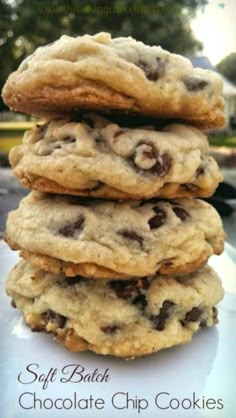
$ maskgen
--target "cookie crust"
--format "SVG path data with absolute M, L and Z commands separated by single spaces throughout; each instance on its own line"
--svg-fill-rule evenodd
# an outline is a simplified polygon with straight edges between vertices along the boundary
M 131 38 L 118 38 L 112 39 L 108 33 L 100 33 L 93 36 L 87 35 L 75 38 L 64 35 L 57 41 L 50 45 L 38 48 L 32 55 L 25 59 L 16 71 L 10 75 L 3 89 L 3 101 L 14 110 L 49 118 L 70 113 L 75 109 L 84 109 L 107 111 L 119 110 L 123 112 L 181 119 L 202 128 L 215 128 L 225 124 L 224 103 L 222 96 L 222 82 L 218 74 L 208 70 L 194 69 L 189 60 L 181 56 L 167 52 L 156 46 L 150 47 Z

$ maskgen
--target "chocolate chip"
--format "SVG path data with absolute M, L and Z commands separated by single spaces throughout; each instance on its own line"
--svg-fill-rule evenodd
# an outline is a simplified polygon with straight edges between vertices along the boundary
M 15 308 L 17 307 L 15 302 L 13 298 L 11 301 L 11 305 L 14 309 Z
M 198 186 L 195 185 L 191 183 L 186 183 L 181 185 L 180 184 L 180 188 L 185 191 L 194 192 L 198 190 Z
M 203 90 L 209 84 L 208 81 L 200 79 L 196 77 L 189 76 L 184 79 L 183 82 L 185 85 L 188 91 L 193 92 L 200 91 L 198 90 Z
M 158 207 L 154 207 L 153 210 L 155 211 L 156 215 L 149 220 L 148 222 L 151 229 L 155 229 L 160 227 L 165 223 L 166 219 L 166 214 L 164 210 Z
M 173 302 L 167 300 L 165 301 L 164 301 L 162 306 L 158 315 L 152 315 L 150 318 L 150 319 L 153 323 L 154 328 L 157 330 L 161 331 L 164 329 L 167 318 L 168 320 L 170 308 L 175 305 Z
M 156 174 L 160 176 L 161 177 L 165 176 L 167 174 L 171 167 L 172 160 L 169 154 L 168 153 L 164 153 L 164 154 L 157 156 L 157 161 L 155 165 L 151 168 L 151 172 Z
M 140 244 L 141 248 L 143 243 L 144 238 L 140 235 L 138 235 L 135 231 L 126 229 L 122 229 L 122 230 L 117 231 L 117 233 L 127 239 L 136 241 Z
M 137 306 L 140 310 L 144 311 L 145 307 L 147 306 L 147 302 L 146 298 L 144 294 L 138 294 L 134 299 L 132 302 L 132 304 Z
M 196 171 L 195 175 L 196 177 L 197 178 L 202 175 L 203 175 L 205 171 L 203 167 L 200 165 Z
M 67 318 L 65 316 L 58 314 L 51 310 L 49 310 L 43 314 L 43 319 L 46 323 L 51 322 L 51 321 L 56 323 L 59 328 L 63 328 L 67 320 Z
M 139 67 L 145 74 L 147 79 L 148 79 L 151 81 L 157 81 L 162 75 L 163 77 L 164 69 L 164 63 L 159 56 L 156 59 L 156 67 L 155 69 L 150 67 L 150 65 L 144 61 L 143 60 L 139 60 L 135 65 Z
M 187 322 L 197 322 L 202 314 L 203 313 L 202 309 L 198 308 L 199 307 L 194 307 L 191 311 L 187 312 L 184 319 L 181 322 L 182 325 L 185 326 Z
M 119 329 L 120 328 L 116 325 L 110 325 L 102 327 L 101 326 L 101 330 L 106 334 L 107 334 L 111 335 L 116 333 Z
M 190 217 L 189 213 L 184 209 L 182 207 L 176 206 L 177 207 L 173 207 L 173 210 L 176 216 L 182 221 L 184 221 Z
M 145 171 L 152 172 L 150 173 L 156 174 L 161 177 L 165 176 L 171 168 L 172 160 L 169 154 L 166 152 L 162 154 L 158 151 L 152 143 L 146 140 L 141 140 L 138 144 L 136 151 L 136 153 L 132 160 L 134 162 L 135 166 Z M 143 151 L 141 150 L 143 156 L 147 159 L 154 160 L 154 164 L 149 168 L 145 168 L 141 162 L 137 159 L 137 154 L 139 150 L 139 147 L 143 145 L 147 146 L 145 147 Z
M 74 235 L 80 231 L 82 226 L 83 226 L 85 219 L 83 215 L 80 215 L 78 219 L 74 222 L 70 224 L 65 225 L 64 227 L 60 228 L 58 232 L 59 234 L 64 236 L 65 237 L 74 237 Z
M 76 142 L 76 138 L 75 137 L 67 136 L 69 137 L 65 137 L 63 140 L 64 143 L 68 144 Z
M 137 290 L 137 286 L 138 280 L 136 279 L 133 279 L 129 280 L 112 280 L 109 284 L 111 288 L 116 294 L 117 296 L 125 299 L 131 297 L 134 291 L 135 292 Z

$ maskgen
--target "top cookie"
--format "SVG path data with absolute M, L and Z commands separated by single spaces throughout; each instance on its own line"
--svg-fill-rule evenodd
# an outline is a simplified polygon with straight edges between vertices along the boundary
M 75 38 L 64 35 L 57 41 L 47 46 L 38 48 L 32 55 L 25 59 L 16 71 L 10 75 L 3 89 L 3 99 L 8 106 L 17 111 L 47 117 L 69 113 L 76 109 L 89 109 L 109 112 L 114 110 L 158 117 L 180 119 L 204 128 L 210 128 L 222 126 L 225 122 L 224 113 L 224 102 L 221 96 L 222 90 L 222 83 L 220 77 L 214 72 L 193 67 L 189 60 L 181 56 L 170 53 L 157 46 L 148 46 L 131 38 L 111 38 L 109 33 L 100 33 L 94 36 L 87 35 Z

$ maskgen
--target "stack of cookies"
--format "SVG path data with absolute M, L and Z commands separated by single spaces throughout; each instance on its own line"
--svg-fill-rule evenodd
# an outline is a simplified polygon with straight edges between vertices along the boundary
M 11 151 L 10 160 L 14 173 L 25 187 L 33 190 L 8 217 L 5 238 L 11 248 L 19 251 L 22 259 L 11 271 L 7 280 L 7 293 L 13 298 L 13 305 L 22 311 L 26 322 L 33 331 L 51 332 L 64 346 L 73 351 L 91 350 L 98 353 L 130 358 L 151 353 L 164 348 L 190 341 L 194 333 L 203 327 L 210 327 L 217 322 L 217 311 L 215 306 L 223 297 L 221 282 L 214 271 L 206 264 L 209 256 L 223 252 L 224 234 L 221 220 L 214 208 L 204 201 L 196 198 L 211 196 L 222 178 L 216 163 L 209 153 L 207 138 L 200 129 L 220 127 L 224 122 L 224 104 L 221 96 L 222 86 L 218 75 L 209 71 L 193 68 L 188 60 L 154 46 L 150 47 L 131 38 L 111 39 L 109 34 L 101 33 L 96 35 L 73 38 L 65 36 L 49 46 L 38 48 L 8 79 L 3 91 L 3 99 L 12 109 L 42 117 L 48 121 L 25 133 L 22 144 Z

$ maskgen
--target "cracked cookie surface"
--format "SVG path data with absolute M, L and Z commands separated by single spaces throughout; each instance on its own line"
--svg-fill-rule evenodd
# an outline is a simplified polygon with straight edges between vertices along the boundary
M 170 53 L 157 46 L 148 46 L 131 38 L 113 38 L 107 33 L 100 33 L 94 36 L 86 35 L 81 37 L 73 38 L 65 35 L 52 44 L 37 49 L 34 53 L 24 60 L 17 70 L 9 76 L 3 90 L 3 98 L 6 104 L 14 110 L 50 118 L 54 116 L 69 113 L 75 109 L 85 109 L 105 111 L 117 111 L 180 119 L 203 128 L 210 128 L 222 126 L 225 122 L 224 111 L 224 102 L 221 96 L 222 90 L 222 82 L 219 75 L 215 72 L 193 67 L 190 61 L 182 56 Z
M 195 128 L 179 124 L 166 125 L 163 129 L 156 130 L 154 126 L 140 127 L 135 129 L 122 126 L 92 114 L 84 115 L 79 122 L 68 120 L 53 120 L 45 125 L 40 125 L 25 133 L 23 144 L 12 149 L 10 153 L 10 161 L 15 174 L 26 187 L 45 192 L 59 193 L 116 199 L 145 199 L 156 196 L 168 198 L 185 197 L 206 197 L 212 195 L 222 178 L 216 162 L 209 154 L 209 148 L 206 136 Z
M 117 280 L 113 281 L 88 279 L 78 276 L 73 279 L 68 279 L 62 274 L 54 274 L 35 269 L 26 262 L 22 260 L 13 268 L 8 277 L 6 287 L 7 292 L 13 299 L 13 305 L 22 311 L 26 322 L 33 331 L 44 331 L 53 333 L 60 342 L 71 351 L 78 351 L 91 350 L 104 355 L 110 354 L 119 357 L 130 358 L 147 354 L 178 344 L 187 343 L 192 339 L 192 335 L 204 326 L 210 327 L 217 323 L 217 311 L 215 306 L 223 297 L 223 290 L 218 276 L 209 266 L 189 275 L 177 277 L 163 277 L 158 275 L 154 277 L 136 278 L 125 281 Z
M 214 208 L 204 201 L 192 199 L 178 199 L 167 201 L 156 199 L 149 201 L 130 201 L 126 202 L 104 201 L 71 196 L 50 195 L 37 192 L 33 192 L 22 200 L 18 209 L 9 213 L 6 227 L 5 238 L 12 249 L 20 249 L 22 256 L 40 268 L 54 272 L 64 271 L 67 276 L 73 276 L 78 274 L 102 278 L 122 278 L 137 276 L 153 275 L 159 271 L 163 274 L 178 274 L 190 272 L 205 264 L 212 254 L 220 254 L 223 250 L 225 236 L 220 217 Z

